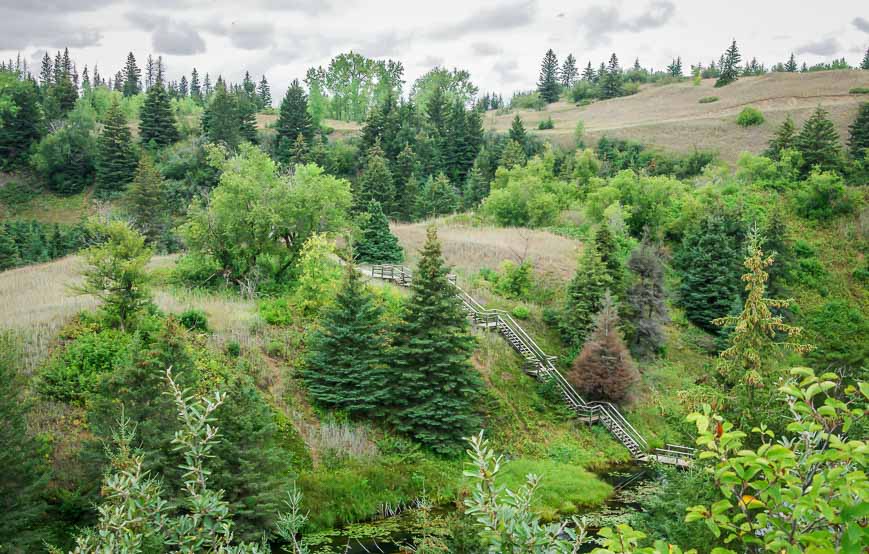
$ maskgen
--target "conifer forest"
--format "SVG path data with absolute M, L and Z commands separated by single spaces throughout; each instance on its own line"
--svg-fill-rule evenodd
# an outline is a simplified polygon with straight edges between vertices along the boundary
M 713 19 L 686 0 L 579 3 L 499 0 L 459 5 L 252 0 L 249 4 L 97 0 L 34 3 L 2 0 L 0 15 L 0 554 L 412 553 L 423 554 L 861 554 L 869 551 L 869 12 L 857 2 L 834 0 L 823 15 L 812 6 L 738 2 Z

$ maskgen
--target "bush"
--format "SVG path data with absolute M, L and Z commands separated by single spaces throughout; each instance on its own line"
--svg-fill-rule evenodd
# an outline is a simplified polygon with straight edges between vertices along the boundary
M 547 130 L 554 129 L 554 123 L 551 117 L 546 118 L 548 119 L 542 120 L 540 121 L 538 125 L 538 130 Z
M 236 340 L 231 340 L 226 343 L 225 348 L 227 354 L 232 357 L 238 357 L 241 352 L 241 348 L 240 343 Z
M 71 341 L 60 354 L 52 359 L 44 370 L 38 382 L 38 391 L 55 400 L 83 403 L 86 396 L 94 391 L 101 375 L 110 373 L 128 362 L 131 340 L 130 336 L 118 330 L 109 329 L 93 333 L 87 332 Z
M 546 102 L 540 97 L 539 93 L 535 91 L 536 92 L 520 93 L 515 93 L 510 102 L 510 109 L 528 109 L 541 110 L 545 108 Z
M 517 264 L 508 260 L 502 263 L 501 268 L 501 274 L 498 278 L 496 286 L 496 291 L 503 296 L 510 298 L 525 298 L 530 291 L 532 284 L 532 267 L 530 263 L 524 262 Z
M 761 125 L 765 120 L 761 111 L 753 107 L 747 106 L 741 111 L 737 118 L 737 124 L 743 127 L 747 127 Z
M 701 104 L 704 104 L 716 102 L 720 99 L 716 96 L 707 96 L 702 98 L 697 101 Z
M 829 171 L 814 171 L 804 183 L 803 188 L 796 194 L 796 205 L 798 214 L 806 218 L 818 221 L 826 221 L 835 216 L 853 212 L 855 208 L 855 197 L 845 187 L 842 177 L 837 173 Z
M 530 315 L 530 310 L 525 306 L 520 305 L 513 308 L 511 312 L 512 316 L 517 319 L 523 320 L 527 319 Z
M 199 309 L 192 308 L 182 312 L 179 317 L 179 320 L 182 325 L 189 330 L 207 332 L 208 328 L 207 317 L 204 311 Z
M 855 87 L 850 89 L 849 92 L 851 94 L 869 94 L 869 87 L 864 87 L 860 86 L 862 87 Z

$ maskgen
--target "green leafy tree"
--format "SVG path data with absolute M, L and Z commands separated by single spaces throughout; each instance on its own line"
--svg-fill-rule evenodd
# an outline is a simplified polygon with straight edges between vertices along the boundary
M 292 155 L 294 142 L 300 134 L 304 137 L 306 142 L 310 145 L 314 135 L 314 125 L 308 109 L 308 103 L 307 96 L 298 81 L 294 80 L 289 87 L 281 104 L 279 116 L 276 127 L 277 135 L 275 141 L 275 155 L 278 160 L 284 163 L 288 162 Z
M 567 296 L 560 320 L 559 326 L 563 340 L 569 345 L 575 348 L 581 347 L 593 327 L 596 314 L 600 311 L 604 295 L 611 284 L 610 277 L 604 264 L 595 246 L 591 244 L 585 247 L 578 263 L 576 271 L 567 291 Z
M 150 156 L 146 154 L 140 159 L 135 177 L 125 197 L 125 206 L 136 228 L 145 238 L 148 243 L 154 245 L 159 245 L 165 241 L 169 226 L 169 206 L 165 181 Z
M 423 186 L 417 198 L 415 210 L 418 217 L 422 219 L 452 214 L 459 208 L 459 198 L 453 186 L 445 175 L 441 173 L 436 178 L 429 177 Z
M 860 106 L 858 113 L 855 119 L 849 127 L 849 139 L 848 144 L 851 157 L 855 160 L 865 160 L 867 149 L 869 149 L 869 102 L 863 102 Z
M 817 167 L 825 171 L 830 170 L 835 171 L 841 168 L 842 154 L 838 134 L 833 123 L 829 118 L 826 110 L 819 106 L 804 124 L 795 141 L 795 147 L 802 154 L 804 162 L 803 173 L 807 174 Z
M 101 309 L 122 331 L 132 327 L 141 311 L 152 301 L 148 285 L 149 278 L 146 267 L 151 258 L 152 251 L 146 246 L 144 237 L 124 222 L 115 221 L 99 226 L 94 230 L 105 238 L 105 242 L 90 247 L 81 253 L 86 265 L 82 273 L 84 281 L 72 289 L 78 293 L 95 296 L 102 302 Z
M 796 138 L 797 134 L 794 122 L 789 113 L 784 122 L 777 129 L 773 137 L 769 142 L 768 147 L 763 155 L 775 160 L 779 160 L 781 156 L 782 151 L 796 147 Z
M 605 99 L 618 97 L 623 95 L 624 89 L 623 77 L 617 56 L 613 53 L 607 65 L 606 70 L 601 77 L 601 97 Z
M 318 404 L 329 409 L 342 411 L 353 417 L 384 420 L 390 403 L 389 388 L 392 370 L 388 367 L 388 336 L 385 329 L 383 309 L 363 281 L 360 274 L 352 264 L 348 264 L 341 288 L 338 292 L 334 304 L 323 314 L 321 324 L 313 333 L 308 346 L 308 353 L 303 374 L 310 395 Z
M 14 72 L 0 71 L 0 170 L 10 170 L 24 165 L 28 158 L 31 145 L 38 141 L 42 133 L 43 115 L 39 105 L 37 88 L 31 80 L 19 80 Z
M 94 177 L 97 146 L 93 133 L 96 125 L 96 113 L 90 105 L 82 102 L 69 115 L 68 119 L 60 129 L 44 137 L 36 147 L 32 159 L 35 168 L 46 180 L 51 190 L 62 194 L 69 194 L 79 192 L 92 183 Z
M 139 134 L 141 142 L 146 145 L 153 143 L 159 147 L 167 146 L 179 140 L 179 135 L 169 95 L 162 81 L 162 75 L 158 74 L 157 82 L 147 91 L 144 102 L 140 111 Z
M 739 65 L 741 58 L 735 39 L 725 52 L 722 58 L 722 62 L 720 68 L 720 73 L 714 85 L 716 88 L 724 86 L 736 81 L 739 75 Z
M 551 48 L 546 53 L 541 64 L 541 68 L 538 83 L 538 91 L 541 98 L 547 103 L 552 103 L 558 101 L 560 89 L 558 78 L 558 74 L 559 68 L 556 56 Z
M 360 263 L 379 264 L 398 264 L 404 260 L 404 253 L 396 236 L 391 233 L 388 221 L 377 201 L 371 200 L 367 206 L 361 237 L 353 245 L 354 258 Z
M 395 211 L 395 192 L 392 175 L 379 141 L 367 152 L 367 162 L 358 181 L 358 189 L 355 194 L 355 199 L 360 209 L 364 209 L 370 201 L 376 201 L 381 205 L 386 213 L 390 214 Z
M 479 88 L 470 80 L 470 74 L 467 70 L 455 68 L 451 70 L 442 67 L 436 66 L 415 81 L 410 92 L 410 100 L 423 112 L 428 112 L 431 99 L 436 95 L 441 96 L 446 106 L 459 102 L 463 105 L 468 105 L 477 94 Z
M 429 227 L 418 265 L 413 275 L 411 296 L 405 305 L 401 320 L 396 329 L 392 368 L 391 397 L 396 406 L 390 421 L 398 431 L 405 433 L 439 453 L 452 455 L 458 450 L 460 442 L 479 423 L 474 407 L 481 389 L 480 379 L 469 362 L 476 342 L 469 331 L 467 318 L 453 286 L 448 279 L 448 270 L 443 259 L 435 228 Z
M 97 141 L 96 176 L 97 188 L 102 192 L 108 194 L 121 191 L 132 181 L 136 172 L 137 161 L 137 153 L 131 139 L 131 134 L 125 117 L 117 100 L 114 99 L 103 121 L 103 128 Z

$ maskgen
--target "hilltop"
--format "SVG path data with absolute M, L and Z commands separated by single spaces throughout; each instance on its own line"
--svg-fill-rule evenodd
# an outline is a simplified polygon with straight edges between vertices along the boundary
M 771 73 L 756 77 L 741 77 L 737 82 L 721 88 L 714 88 L 715 79 L 704 79 L 698 87 L 689 80 L 681 83 L 662 85 L 644 85 L 636 95 L 595 102 L 585 106 L 562 101 L 551 104 L 542 110 L 511 110 L 505 113 L 488 112 L 485 122 L 486 130 L 506 132 L 517 113 L 528 130 L 559 145 L 573 145 L 575 124 L 582 120 L 585 126 L 585 142 L 591 145 L 603 136 L 634 140 L 659 148 L 683 153 L 699 149 L 717 151 L 723 161 L 734 162 L 742 151 L 762 152 L 775 129 L 790 114 L 799 126 L 819 104 L 829 111 L 843 143 L 847 140 L 847 126 L 854 118 L 860 103 L 868 100 L 865 95 L 848 93 L 852 88 L 869 86 L 869 74 L 858 69 L 803 73 Z M 736 115 L 748 104 L 763 111 L 766 122 L 760 126 L 744 128 L 735 123 Z M 554 121 L 554 130 L 537 131 L 537 123 L 550 117 Z M 711 96 L 719 97 L 716 102 L 700 104 L 699 99 Z

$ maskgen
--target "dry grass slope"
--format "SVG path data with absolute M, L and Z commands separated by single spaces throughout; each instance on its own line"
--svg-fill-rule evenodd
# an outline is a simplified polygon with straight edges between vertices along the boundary
M 646 86 L 637 95 L 598 102 L 581 108 L 567 102 L 553 103 L 543 111 L 523 110 L 501 115 L 489 111 L 485 128 L 502 132 L 508 130 L 515 113 L 519 114 L 528 129 L 558 144 L 572 144 L 576 123 L 581 120 L 585 123 L 586 142 L 592 142 L 604 136 L 635 140 L 667 150 L 685 152 L 700 149 L 716 150 L 725 161 L 735 161 L 742 151 L 760 152 L 764 149 L 775 128 L 790 114 L 799 126 L 819 104 L 829 111 L 844 142 L 847 136 L 847 126 L 853 119 L 860 103 L 867 100 L 865 96 L 847 93 L 852 87 L 869 86 L 869 71 L 851 70 L 806 73 L 777 73 L 756 77 L 745 77 L 728 86 L 715 89 L 713 79 L 704 80 L 698 87 L 690 81 L 666 86 Z M 758 127 L 742 128 L 734 122 L 740 110 L 748 104 L 760 108 L 767 122 Z M 550 116 L 555 124 L 554 130 L 536 131 L 537 123 Z M 719 101 L 700 105 L 699 100 L 706 96 L 717 96 Z

